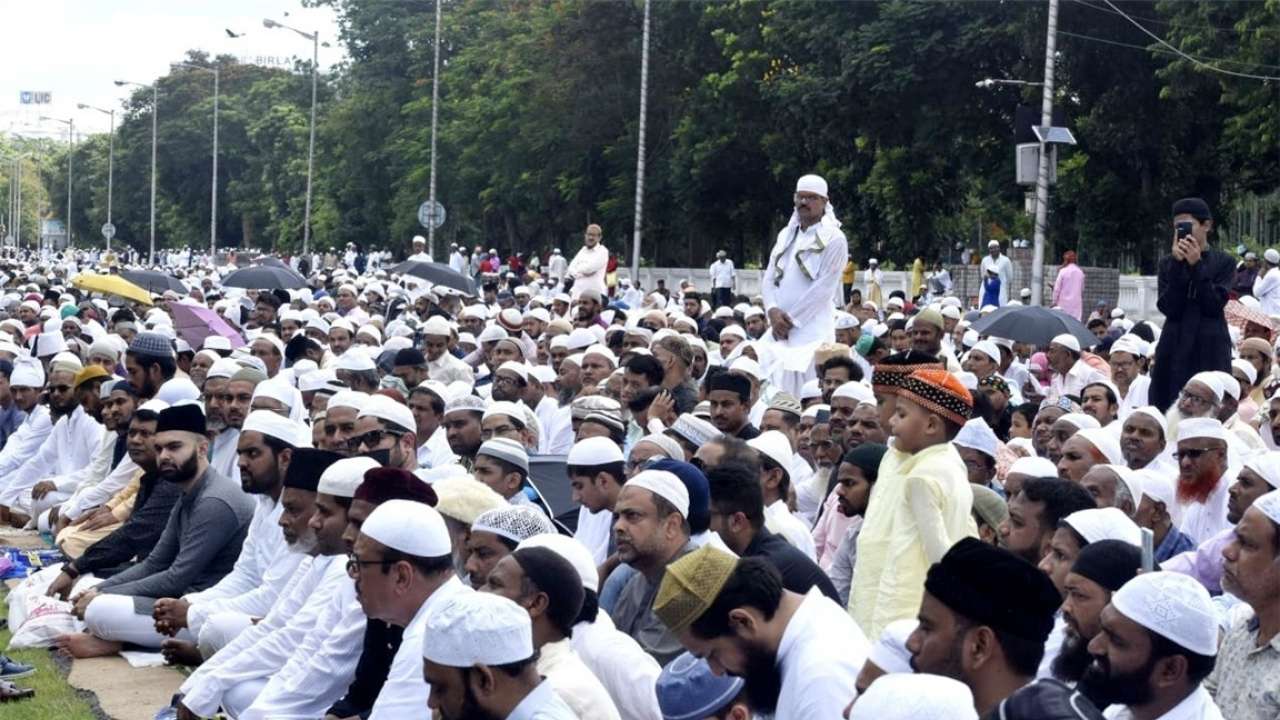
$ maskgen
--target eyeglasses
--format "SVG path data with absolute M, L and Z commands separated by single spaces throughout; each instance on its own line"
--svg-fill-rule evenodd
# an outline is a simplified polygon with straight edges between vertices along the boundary
M 1184 390 L 1179 395 L 1180 400 L 1185 400 L 1192 403 L 1203 406 L 1214 405 L 1214 401 L 1189 393 Z
M 794 202 L 798 204 L 805 204 L 817 201 L 822 199 L 820 196 L 811 194 L 795 194 L 793 197 Z
M 377 430 L 372 430 L 361 435 L 353 436 L 347 440 L 349 448 L 358 448 L 362 446 L 373 447 L 381 443 L 385 436 L 390 436 L 397 439 L 406 433 L 395 431 L 379 429 Z
M 385 563 L 383 559 L 373 560 L 362 560 L 357 556 L 352 554 L 348 556 L 346 566 L 347 574 L 353 578 L 359 575 L 361 571 L 360 568 L 365 565 L 380 565 Z
M 1209 452 L 1213 452 L 1221 450 L 1221 448 L 1198 448 L 1178 451 L 1173 453 L 1174 459 L 1180 461 L 1184 458 L 1194 461 L 1199 460 L 1202 455 Z

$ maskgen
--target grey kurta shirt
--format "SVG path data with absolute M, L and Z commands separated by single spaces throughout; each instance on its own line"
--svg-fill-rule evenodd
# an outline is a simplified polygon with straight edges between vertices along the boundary
M 163 532 L 155 547 L 144 561 L 108 579 L 96 587 L 100 592 L 135 596 L 135 611 L 148 615 L 156 598 L 179 597 L 188 592 L 201 590 L 215 584 L 232 569 L 239 555 L 254 509 L 254 502 L 240 487 L 210 466 L 189 492 L 184 493 L 173 508 Z
M 621 591 L 610 615 L 618 630 L 630 636 L 663 667 L 682 652 L 683 648 L 678 639 L 654 613 L 652 607 L 658 588 L 658 582 L 651 582 L 644 574 L 636 572 L 628 581 Z M 673 562 L 696 548 L 687 542 L 668 563 Z

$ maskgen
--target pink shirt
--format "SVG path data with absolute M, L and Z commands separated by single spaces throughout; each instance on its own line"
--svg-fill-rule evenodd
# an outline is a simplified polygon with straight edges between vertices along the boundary
M 1077 264 L 1073 263 L 1060 268 L 1054 285 L 1053 304 L 1078 320 L 1082 318 L 1084 274 Z

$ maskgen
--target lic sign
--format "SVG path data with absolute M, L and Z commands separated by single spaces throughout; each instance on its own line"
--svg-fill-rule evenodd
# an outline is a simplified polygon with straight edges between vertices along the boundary
M 52 99 L 52 93 L 47 91 L 20 91 L 20 104 L 50 104 Z

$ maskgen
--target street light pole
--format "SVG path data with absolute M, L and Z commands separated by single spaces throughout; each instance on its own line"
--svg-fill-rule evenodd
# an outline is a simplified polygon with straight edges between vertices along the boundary
M 428 253 L 432 258 L 436 258 L 434 240 L 436 221 L 434 210 L 436 206 L 436 145 L 438 97 L 440 58 L 440 47 L 442 8 L 442 0 L 435 0 L 435 25 L 431 128 L 430 158 L 429 205 L 431 209 L 428 225 Z
M 640 111 L 638 129 L 638 147 L 635 204 L 635 212 L 633 232 L 633 254 L 631 268 L 632 281 L 639 288 L 639 266 L 642 235 L 643 197 L 645 169 L 645 147 L 647 104 L 647 86 L 649 59 L 650 15 L 650 0 L 645 0 L 642 39 L 642 56 L 640 86 Z
M 68 126 L 68 147 L 67 170 L 67 207 L 65 223 L 66 231 L 67 247 L 72 247 L 72 163 L 74 151 L 74 118 L 68 119 L 63 119 L 41 116 L 40 119 L 62 123 Z
M 220 72 L 219 68 L 178 62 L 172 65 L 212 73 L 214 80 L 213 105 L 213 132 L 211 200 L 210 239 L 210 262 L 213 262 L 216 255 L 216 249 L 218 182 L 218 150 L 219 94 Z
M 143 88 L 151 88 L 153 95 L 152 130 L 151 165 L 150 203 L 150 237 L 149 258 L 148 265 L 155 265 L 156 225 L 156 173 L 158 110 L 158 83 L 147 84 L 118 80 L 113 83 L 119 87 L 128 85 Z
M 264 27 L 269 29 L 278 28 L 287 29 L 313 42 L 312 93 L 312 100 L 310 114 L 310 123 L 305 203 L 304 208 L 304 234 L 302 254 L 307 256 L 309 249 L 311 205 L 312 201 L 313 171 L 316 124 L 316 114 L 318 79 L 318 56 L 319 38 L 318 31 L 309 33 L 278 22 L 266 17 L 263 21 Z
M 90 109 L 109 115 L 110 120 L 109 143 L 108 182 L 107 210 L 106 225 L 112 225 L 113 186 L 114 133 L 114 109 L 104 109 L 81 103 L 76 106 L 81 110 Z M 110 254 L 111 236 L 105 235 L 106 244 L 105 251 Z
M 1040 138 L 1039 158 L 1036 188 L 1036 198 L 1031 287 L 1032 294 L 1031 301 L 1033 305 L 1043 305 L 1044 263 L 1049 195 L 1050 147 L 1045 136 Z M 1042 91 L 1041 126 L 1047 128 L 1052 125 L 1053 93 L 1055 67 L 1056 39 L 1059 0 L 1049 0 L 1044 76 Z

